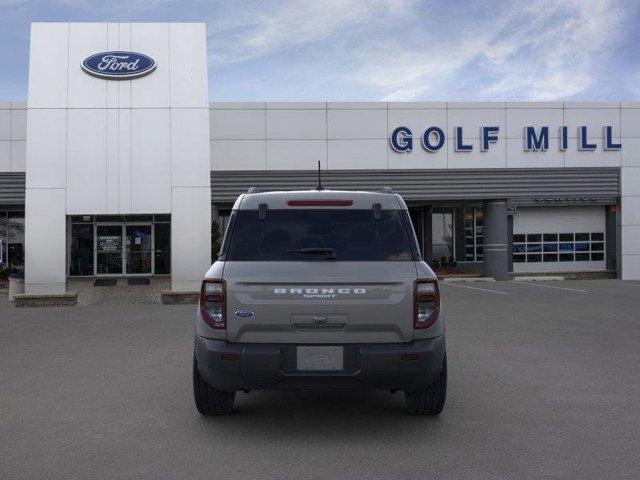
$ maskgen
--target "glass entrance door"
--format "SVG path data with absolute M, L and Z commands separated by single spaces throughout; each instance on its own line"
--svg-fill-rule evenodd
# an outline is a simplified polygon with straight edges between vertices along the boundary
M 125 235 L 125 254 L 126 274 L 150 275 L 152 272 L 153 242 L 152 241 L 152 225 L 124 225 Z
M 96 225 L 96 275 L 121 275 L 123 272 L 123 229 L 121 225 Z

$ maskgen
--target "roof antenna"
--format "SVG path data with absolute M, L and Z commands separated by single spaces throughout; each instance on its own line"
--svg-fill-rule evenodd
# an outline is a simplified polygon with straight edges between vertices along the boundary
M 318 161 L 318 186 L 317 184 L 316 190 L 321 191 L 325 189 L 322 185 L 321 178 L 321 163 L 322 162 Z

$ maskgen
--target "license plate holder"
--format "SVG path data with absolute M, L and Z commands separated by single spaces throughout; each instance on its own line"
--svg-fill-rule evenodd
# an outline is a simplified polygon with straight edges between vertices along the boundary
M 344 367 L 343 365 L 344 359 L 344 350 L 342 346 L 297 346 L 297 370 L 302 371 L 342 371 Z

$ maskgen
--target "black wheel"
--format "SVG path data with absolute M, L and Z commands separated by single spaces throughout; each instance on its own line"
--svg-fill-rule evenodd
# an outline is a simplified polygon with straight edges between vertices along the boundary
M 219 390 L 206 383 L 199 373 L 195 356 L 193 362 L 193 381 L 194 399 L 198 412 L 203 415 L 226 415 L 231 413 L 233 409 L 235 398 L 235 392 L 228 392 Z
M 406 409 L 409 413 L 419 415 L 439 415 L 442 411 L 445 405 L 447 384 L 447 364 L 445 355 L 443 362 L 443 366 L 441 372 L 435 381 L 430 385 L 424 389 L 412 392 L 405 392 L 405 401 Z

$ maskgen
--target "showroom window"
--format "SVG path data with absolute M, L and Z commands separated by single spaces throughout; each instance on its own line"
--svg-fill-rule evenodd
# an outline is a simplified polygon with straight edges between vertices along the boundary
M 483 261 L 483 210 L 480 208 L 463 208 L 464 221 L 465 241 L 465 252 L 464 261 L 471 262 L 479 262 Z
M 588 233 L 537 233 L 513 234 L 513 263 L 570 262 L 605 261 L 605 234 L 601 232 L 592 232 Z
M 22 273 L 24 270 L 24 212 L 20 211 L 0 211 L 0 270 L 12 273 Z
M 454 234 L 453 209 L 449 208 L 434 208 L 432 215 L 432 244 L 433 258 L 454 258 Z
M 120 275 L 166 275 L 171 273 L 171 215 L 161 214 L 149 215 L 96 215 L 71 216 L 69 242 L 69 276 Z

